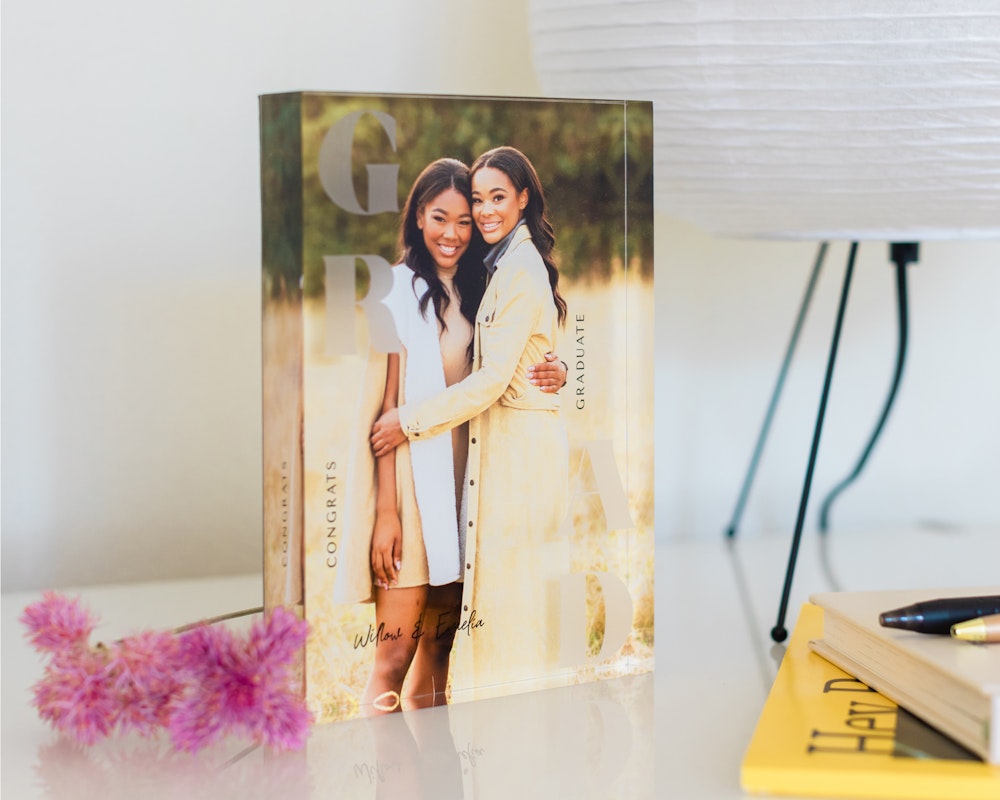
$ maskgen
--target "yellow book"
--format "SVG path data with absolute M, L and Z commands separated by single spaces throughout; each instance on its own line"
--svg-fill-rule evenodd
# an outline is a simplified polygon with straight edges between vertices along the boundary
M 842 798 L 898 798 L 902 800 L 997 800 L 1000 796 L 1000 767 L 989 765 L 814 652 L 809 648 L 809 641 L 823 636 L 823 609 L 806 602 L 803 607 L 741 766 L 741 788 L 753 794 L 791 795 Z

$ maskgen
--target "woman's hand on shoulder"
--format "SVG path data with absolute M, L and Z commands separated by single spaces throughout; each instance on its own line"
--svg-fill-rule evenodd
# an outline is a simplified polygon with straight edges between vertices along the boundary
M 546 361 L 530 366 L 527 371 L 527 378 L 530 383 L 538 387 L 542 391 L 548 393 L 556 393 L 566 384 L 568 373 L 568 366 L 560 360 L 557 354 L 548 353 L 544 357 Z

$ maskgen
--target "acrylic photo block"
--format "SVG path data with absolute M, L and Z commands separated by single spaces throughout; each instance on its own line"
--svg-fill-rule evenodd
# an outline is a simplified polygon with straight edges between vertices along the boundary
M 264 606 L 293 608 L 310 623 L 302 667 L 303 690 L 318 722 L 502 695 L 651 671 L 653 664 L 653 128 L 650 102 L 309 93 L 261 96 Z M 549 352 L 565 364 L 565 384 L 552 393 L 533 383 L 527 370 Z

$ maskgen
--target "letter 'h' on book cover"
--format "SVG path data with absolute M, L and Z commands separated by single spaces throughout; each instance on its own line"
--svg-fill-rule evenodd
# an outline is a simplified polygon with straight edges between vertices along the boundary
M 558 686 L 651 670 L 653 658 L 653 321 L 652 108 L 649 102 L 529 100 L 496 98 L 288 93 L 261 96 L 264 577 L 265 608 L 294 607 L 311 625 L 301 667 L 303 692 L 319 722 Z

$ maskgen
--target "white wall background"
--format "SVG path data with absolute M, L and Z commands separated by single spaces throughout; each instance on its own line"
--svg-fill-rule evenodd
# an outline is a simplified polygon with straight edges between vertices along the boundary
M 672 220 L 658 217 L 657 304 L 657 528 L 659 536 L 719 536 L 728 527 L 817 251 L 817 243 L 719 240 Z M 997 491 L 1000 480 L 1000 242 L 923 242 L 919 263 L 909 266 L 909 350 L 895 407 L 863 474 L 832 506 L 831 530 L 879 531 L 884 528 L 994 526 L 1000 519 Z M 895 279 L 887 242 L 860 242 L 805 528 L 814 531 L 822 498 L 855 467 L 881 412 L 895 363 L 898 332 Z M 743 518 L 742 533 L 791 533 L 794 527 L 850 244 L 837 241 L 830 246 Z
M 4 590 L 253 571 L 260 566 L 259 224 L 257 94 L 295 89 L 537 95 L 524 1 L 495 6 L 457 2 L 340 4 L 307 0 L 179 1 L 152 6 L 109 0 L 88 4 L 5 0 L 2 31 L 2 581 Z M 816 247 L 812 244 L 718 241 L 659 214 L 657 248 L 658 538 L 720 535 L 728 520 Z M 1000 450 L 996 411 L 1000 404 L 1000 243 L 927 244 L 912 274 L 912 354 L 898 407 L 867 475 L 835 511 L 835 525 L 872 528 L 926 521 L 955 525 L 996 522 Z M 895 332 L 892 279 L 883 244 L 862 247 L 816 486 L 819 493 L 851 466 L 877 414 L 892 363 Z M 791 530 L 847 246 L 834 246 L 744 522 L 746 533 Z
M 257 570 L 261 562 L 260 421 L 260 227 L 257 95 L 297 89 L 461 93 L 536 93 L 523 4 L 508 5 L 499 17 L 484 6 L 448 0 L 431 3 L 338 3 L 307 0 L 188 0 L 150 5 L 114 0 L 87 3 L 4 0 L 2 33 L 2 367 L 2 582 L 4 589 Z M 488 31 L 505 44 L 501 53 L 486 54 L 476 32 Z

